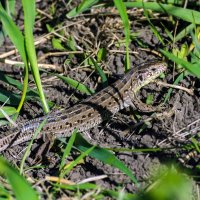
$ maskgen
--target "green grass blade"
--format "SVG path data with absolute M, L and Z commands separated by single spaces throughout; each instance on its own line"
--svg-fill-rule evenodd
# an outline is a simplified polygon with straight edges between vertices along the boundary
M 101 78 L 103 86 L 106 87 L 108 86 L 108 82 L 107 78 L 105 74 L 101 68 L 100 66 L 99 68 L 99 66 L 95 60 L 91 57 L 90 59 L 92 63 L 93 63 L 96 70 L 99 74 Z
M 59 169 L 59 171 L 64 167 L 66 158 L 68 157 L 73 146 L 73 144 L 75 140 L 77 132 L 77 130 L 75 130 L 70 138 L 63 154 L 61 162 Z
M 2 185 L 0 185 L 0 200 L 7 200 L 12 199 L 12 196 L 9 191 L 8 192 L 5 188 L 4 189 Z
M 167 27 L 166 24 L 165 24 L 161 22 L 162 27 L 163 25 L 164 31 L 170 39 L 172 41 L 174 41 L 174 37 L 170 31 Z
M 107 150 L 100 147 L 95 147 L 89 154 L 90 156 L 99 160 L 106 164 L 108 164 L 119 169 L 119 170 L 123 172 L 130 177 L 131 180 L 138 185 L 138 183 L 136 179 L 132 173 L 130 169 L 129 169 L 118 159 L 111 153 Z M 82 151 L 86 151 L 92 147 L 94 147 L 90 144 L 78 133 L 74 144 L 76 148 L 77 148 Z
M 75 17 L 82 13 L 83 12 L 89 9 L 90 8 L 100 0 L 83 0 L 82 3 L 80 3 L 77 7 L 73 9 L 68 13 L 67 14 L 66 16 L 69 18 Z
M 68 165 L 68 167 L 61 172 L 60 177 L 63 177 L 68 173 L 77 165 L 81 162 L 80 161 L 88 155 L 94 150 L 95 146 L 92 146 L 85 151 L 81 153 L 81 155 Z
M 95 91 L 89 88 L 83 84 L 75 80 L 68 77 L 57 74 L 55 74 L 56 76 L 68 84 L 72 87 L 80 91 L 81 92 L 85 93 L 86 94 L 90 95 L 95 93 Z
M 15 0 L 10 0 L 6 2 L 6 10 L 7 12 L 10 16 L 15 14 L 15 10 L 16 2 Z
M 124 192 L 123 190 L 119 191 L 108 190 L 104 190 L 101 192 L 105 195 L 106 195 L 110 196 L 112 199 L 123 200 L 132 200 L 136 199 L 136 195 L 134 194 Z
M 175 56 L 171 53 L 167 51 L 163 50 L 160 50 L 163 54 L 171 60 L 181 65 L 191 73 L 198 77 L 199 79 L 200 77 L 200 66 L 197 62 L 197 64 L 192 64 L 186 61 Z
M 15 2 L 14 0 L 12 1 L 6 1 L 5 7 L 6 13 L 10 16 L 14 15 L 15 13 Z M 1 27 L 0 32 L 0 45 L 1 47 L 3 43 L 5 40 L 5 36 L 6 38 L 7 34 L 4 27 L 5 26 Z
M 47 119 L 45 118 L 38 127 L 35 132 L 30 142 L 29 143 L 27 148 L 25 152 L 21 162 L 20 165 L 20 174 L 22 174 L 25 161 L 28 156 L 29 154 L 30 156 L 30 151 L 33 143 L 34 141 L 40 133 L 43 127 L 46 123 Z
M 0 5 L 0 18 L 3 25 L 9 37 L 15 46 L 18 50 L 21 56 L 23 61 L 26 62 L 27 60 L 24 45 L 24 37 L 17 26 L 15 24 L 10 17 L 3 8 L 1 4 Z
M 196 24 L 200 24 L 200 12 L 194 10 L 188 9 L 183 8 L 165 4 L 153 2 L 126 2 L 124 3 L 126 7 L 131 7 L 144 8 L 145 5 L 145 9 L 150 9 L 154 11 L 164 13 L 168 13 L 168 14 L 179 18 L 185 21 Z
M 59 187 L 63 189 L 75 191 L 78 189 L 82 190 L 95 189 L 99 188 L 99 186 L 95 184 L 91 183 L 80 183 L 82 184 L 68 185 L 64 184 L 60 184 Z
M 164 42 L 159 32 L 151 21 L 149 17 L 148 13 L 145 7 L 144 8 L 144 14 L 148 21 L 150 25 L 150 27 L 152 31 L 159 41 L 164 45 Z
M 147 188 L 145 193 L 137 195 L 137 197 L 135 200 L 162 200 L 170 200 L 174 199 L 181 200 L 191 200 L 193 199 L 192 190 L 192 180 L 187 177 L 182 173 L 178 172 L 178 170 L 174 168 L 172 168 L 168 170 L 161 176 L 159 174 L 159 179 L 154 182 L 149 188 Z
M 5 112 L 8 116 L 14 115 L 12 114 L 16 114 L 16 108 L 9 106 L 5 106 L 1 108 L 0 111 L 0 119 L 5 118 L 4 114 L 2 113 L 2 109 L 4 113 Z
M 19 90 L 22 91 L 24 86 L 22 83 L 17 80 L 16 80 L 11 77 L 6 75 L 2 72 L 2 74 L 0 71 L 0 80 L 5 82 L 6 83 L 15 87 Z M 29 99 L 34 100 L 32 99 L 39 101 L 40 99 L 39 100 L 39 95 L 37 91 L 33 89 L 27 88 L 26 97 L 25 101 L 26 100 L 31 100 Z M 2 100 L 0 97 L 0 101 L 3 102 L 5 102 L 8 97 L 9 98 L 11 94 L 12 97 L 14 93 L 9 92 L 7 91 L 6 99 L 5 99 L 5 96 Z M 49 106 L 51 107 L 53 106 L 53 102 L 49 101 L 48 102 Z M 19 95 L 16 94 L 15 97 L 17 97 L 19 99 Z M 13 105 L 17 105 L 15 101 L 15 104 Z M 20 101 L 18 100 L 17 100 L 18 103 Z M 1 97 L 1 93 L 0 95 Z M 2 93 L 2 90 L 1 91 Z
M 0 120 L 0 126 L 4 126 L 8 124 L 8 121 L 6 120 Z
M 29 91 L 29 93 L 33 93 L 34 92 L 29 90 L 28 89 L 28 74 L 27 67 L 25 67 L 24 72 L 25 70 L 24 84 L 20 84 L 22 83 L 20 82 L 19 81 L 12 78 L 6 75 L 2 72 L 0 72 L 0 80 L 5 81 L 3 82 L 10 84 L 8 85 L 12 85 L 19 89 L 21 92 L 22 90 L 22 96 L 20 101 L 18 101 L 19 104 L 17 109 L 16 112 L 19 113 L 22 107 L 24 102 L 26 99 L 26 95 L 28 92 Z M 37 94 L 36 91 L 35 94 Z M 0 101 L 2 101 L 1 99 Z
M 196 48 L 199 53 L 200 51 L 200 45 L 198 40 L 198 36 L 195 36 L 195 35 L 191 30 L 190 34 L 192 38 L 193 44 L 194 42 L 195 48 Z
M 6 83 L 15 87 L 19 90 L 22 91 L 23 89 L 23 84 L 21 84 L 21 82 L 15 79 L 14 79 L 11 77 L 7 75 L 3 72 L 0 71 L 0 80 L 5 82 Z M 37 92 L 38 91 L 36 91 L 32 89 L 27 88 L 27 95 L 29 92 L 29 95 L 33 95 L 31 96 L 35 95 L 39 96 Z
M 19 104 L 20 100 L 20 95 L 13 92 L 10 92 L 6 90 L 2 89 L 1 88 L 0 95 L 0 102 L 5 103 L 5 101 L 7 105 L 11 105 L 16 106 Z M 35 92 L 29 91 L 31 92 L 27 92 L 27 94 L 25 100 L 40 100 L 37 98 L 39 98 L 37 94 Z M 54 104 L 52 103 L 54 102 L 48 101 L 48 103 L 50 106 L 51 108 Z
M 97 2 L 99 1 L 97 0 L 83 0 L 79 5 L 77 8 L 77 13 L 80 13 L 88 9 Z
M 96 59 L 98 63 L 106 60 L 107 55 L 107 51 L 106 48 L 100 48 L 97 53 L 97 59 Z
M 24 84 L 23 89 L 22 96 L 17 109 L 17 112 L 20 112 L 21 109 L 25 100 L 28 84 L 28 64 L 25 50 L 24 43 L 24 38 L 18 27 L 15 24 L 10 17 L 3 8 L 1 4 L 0 5 L 0 18 L 6 32 L 13 43 L 18 50 L 23 61 L 24 61 L 25 65 L 24 71 L 25 73 L 24 80 Z
M 22 95 L 20 102 L 18 106 L 17 110 L 18 114 L 22 108 L 23 105 L 25 100 L 28 86 L 28 74 L 29 76 L 28 69 L 28 63 L 26 62 L 24 70 L 24 75 L 25 73 L 24 77 L 24 81 Z
M 169 88 L 171 89 L 168 89 L 168 91 L 166 95 L 165 94 L 164 104 L 167 102 L 170 97 L 171 94 L 173 90 L 173 88 Z M 173 84 L 174 85 L 178 85 L 178 84 L 182 79 L 183 81 L 184 75 L 184 73 L 181 73 L 176 79 Z
M 191 24 L 186 27 L 180 32 L 176 35 L 174 42 L 177 42 L 186 36 L 195 28 L 195 24 Z
M 37 200 L 39 199 L 37 194 L 33 189 L 22 176 L 20 176 L 16 169 L 11 166 L 10 165 L 8 162 L 1 157 L 0 158 L 0 173 L 5 176 L 6 176 L 8 180 L 12 187 L 12 188 L 17 200 Z
M 10 105 L 14 105 L 16 106 L 18 105 L 20 101 L 20 97 L 19 95 L 12 92 L 7 91 L 3 89 L 1 89 L 0 96 L 0 102 L 4 103 L 5 101 L 6 103 L 6 104 Z
M 43 108 L 46 114 L 47 113 L 49 112 L 49 108 L 44 94 L 41 82 L 40 75 L 38 67 L 37 59 L 34 44 L 33 29 L 35 18 L 35 1 L 33 0 L 28 0 L 30 1 L 24 0 L 22 0 L 22 2 L 24 13 L 24 22 L 25 40 L 25 45 L 27 53 L 28 58 L 30 62 L 30 64 L 34 78 L 37 88 L 38 89 L 42 104 L 43 104 Z
M 126 48 L 126 60 L 125 71 L 128 71 L 130 68 L 130 62 L 129 51 L 130 35 L 130 28 L 128 16 L 126 10 L 126 8 L 123 1 L 121 0 L 114 0 L 115 5 L 117 8 L 121 17 L 124 27 L 125 36 Z
M 13 92 L 5 91 L 6 90 L 1 90 L 0 99 L 1 102 L 5 102 L 6 100 L 6 99 L 10 98 L 10 101 L 6 102 L 7 104 L 11 104 L 12 106 L 12 102 L 14 102 L 14 105 L 17 105 L 20 101 L 19 102 L 20 97 L 17 93 L 16 96 Z M 23 91 L 24 85 L 19 81 L 11 77 L 0 71 L 0 80 L 4 82 L 17 88 L 18 90 Z M 39 100 L 39 96 L 37 92 L 38 91 L 36 91 L 32 89 L 27 88 L 26 97 L 25 95 L 25 100 L 32 99 Z M 16 97 L 17 99 L 15 102 Z M 49 101 L 48 103 L 50 103 Z M 12 100 L 13 98 L 13 101 Z
M 86 191 L 91 190 L 95 190 L 99 189 L 100 193 L 101 193 L 106 196 L 104 197 L 106 198 L 108 196 L 112 197 L 112 199 L 117 199 L 119 200 L 120 198 L 119 197 L 122 192 L 123 191 L 117 191 L 106 189 L 102 187 L 102 188 L 95 184 L 91 183 L 80 183 L 82 184 L 71 185 L 61 184 L 57 187 L 67 190 L 78 191 L 82 190 Z M 123 198 L 121 198 L 121 199 L 126 200 L 132 200 L 137 196 L 134 194 L 124 192 L 123 194 Z

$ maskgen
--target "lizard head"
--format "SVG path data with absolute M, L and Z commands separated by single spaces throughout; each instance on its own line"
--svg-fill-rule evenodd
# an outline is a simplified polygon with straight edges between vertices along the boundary
M 156 62 L 152 62 L 146 63 L 138 68 L 138 70 L 135 77 L 137 82 L 137 91 L 144 86 L 153 81 L 158 77 L 162 74 L 161 73 L 165 72 L 167 68 L 167 64 L 164 62 L 158 61 Z

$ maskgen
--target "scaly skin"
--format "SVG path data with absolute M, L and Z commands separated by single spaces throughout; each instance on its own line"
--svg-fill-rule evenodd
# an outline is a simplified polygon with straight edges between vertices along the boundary
M 134 104 L 133 100 L 136 93 L 144 86 L 155 80 L 158 76 L 167 69 L 167 64 L 163 62 L 151 62 L 145 64 L 140 67 L 131 70 L 122 78 L 111 85 L 83 101 L 77 104 L 70 108 L 50 113 L 49 115 L 31 120 L 19 125 L 19 127 L 9 130 L 5 137 L 0 139 L 0 152 L 5 150 L 10 147 L 20 144 L 27 141 L 31 140 L 36 130 L 43 120 L 47 119 L 46 123 L 43 127 L 37 138 L 39 138 L 44 134 L 53 136 L 57 138 L 62 137 L 69 137 L 73 132 L 75 128 L 80 132 L 86 131 L 102 122 L 107 119 L 120 110 L 124 108 Z

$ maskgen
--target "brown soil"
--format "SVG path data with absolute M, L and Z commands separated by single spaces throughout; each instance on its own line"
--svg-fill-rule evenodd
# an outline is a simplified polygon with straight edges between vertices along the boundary
M 200 114 L 199 85 L 199 81 L 190 74 L 179 84 L 183 87 L 195 89 L 193 96 L 180 89 L 174 89 L 169 100 L 165 105 L 163 114 L 147 123 L 146 128 L 142 131 L 143 124 L 136 126 L 137 123 L 150 118 L 152 113 L 143 113 L 130 108 L 122 111 L 107 122 L 89 131 L 93 143 L 103 147 L 116 148 L 143 149 L 157 147 L 169 149 L 154 153 L 139 153 L 123 152 L 115 153 L 118 158 L 122 161 L 132 170 L 140 184 L 144 187 L 153 180 L 156 175 L 173 165 L 180 167 L 184 164 L 178 161 L 177 155 L 182 155 L 184 160 L 183 149 L 179 148 L 184 145 L 190 143 L 190 138 L 198 132 Z M 48 33 L 46 26 L 48 24 L 55 29 L 62 28 L 63 38 L 62 44 L 66 46 L 68 37 L 73 36 L 76 43 L 76 51 L 80 51 L 88 52 L 88 56 L 93 54 L 94 57 L 99 48 L 105 48 L 107 51 L 106 58 L 99 64 L 108 76 L 109 84 L 117 80 L 118 76 L 124 74 L 125 48 L 123 44 L 119 45 L 119 41 L 124 40 L 123 27 L 120 18 L 118 17 L 116 9 L 94 9 L 76 18 L 67 19 L 65 15 L 71 7 L 65 7 L 61 0 L 56 6 L 56 12 L 53 16 L 53 20 L 41 14 L 38 15 L 35 26 L 35 39 Z M 64 74 L 98 91 L 103 88 L 98 73 L 84 63 L 84 55 L 80 53 L 76 53 L 72 55 L 62 55 L 56 56 L 48 54 L 56 52 L 63 53 L 52 47 L 51 39 L 53 35 L 50 38 L 36 46 L 39 63 L 51 64 L 56 67 L 56 72 L 63 70 Z M 139 10 L 132 12 L 130 9 L 129 14 L 131 29 L 133 33 L 137 34 L 137 39 L 132 41 L 130 45 L 131 55 L 130 53 L 131 67 L 134 67 L 141 63 L 155 59 L 159 59 L 157 50 L 163 46 L 152 33 L 149 25 L 143 17 L 143 12 Z M 129 192 L 135 192 L 137 189 L 128 177 L 112 167 L 87 156 L 83 163 L 74 168 L 67 178 L 71 181 L 78 182 L 90 177 L 106 174 L 107 178 L 97 181 L 98 184 L 111 189 L 119 186 Z M 56 107 L 69 107 L 86 98 L 86 95 L 79 92 L 69 86 L 55 76 L 47 74 L 46 72 L 41 72 L 44 89 L 47 99 L 55 103 Z M 33 169 L 25 171 L 27 176 L 35 180 L 43 180 L 47 176 L 56 176 L 58 172 L 58 167 L 61 161 L 61 154 L 58 140 L 39 163 L 43 166 L 41 169 Z M 43 115 L 43 112 L 39 102 L 31 101 L 27 101 L 24 106 L 17 121 L 19 123 L 24 120 L 31 119 Z M 163 101 L 164 97 L 168 89 L 154 84 L 150 84 L 141 90 L 139 96 L 144 101 L 148 94 L 154 94 L 154 101 L 156 105 Z M 6 158 L 17 165 L 20 163 L 24 150 L 27 145 L 26 143 L 15 147 L 3 153 Z M 20 80 L 23 70 L 18 67 L 4 64 L 1 64 L 1 71 Z M 161 15 L 153 20 L 155 27 L 159 30 L 164 41 L 167 37 L 164 32 L 160 22 L 167 25 L 166 17 Z M 169 62 L 169 67 L 164 81 L 171 84 L 178 74 L 173 72 L 173 65 Z M 37 150 L 44 141 L 40 140 L 34 143 L 33 148 L 33 152 L 26 163 L 26 167 L 31 166 L 30 162 L 34 157 Z M 51 1 L 42 1 L 36 6 L 44 12 L 49 13 L 49 9 L 52 4 Z M 1 46 L 1 54 L 9 51 L 14 48 L 7 38 L 2 48 Z M 0 81 L 2 89 L 17 91 L 16 89 Z M 20 9 L 16 20 L 18 24 L 22 24 L 22 15 Z M 76 158 L 78 154 L 75 150 L 69 158 L 67 162 Z M 188 161 L 187 165 L 191 168 L 195 167 L 196 161 Z M 45 181 L 41 184 L 50 190 L 50 183 Z M 32 77 L 30 75 L 30 87 L 35 88 Z M 16 60 L 16 55 L 11 55 L 9 59 Z M 139 46 L 139 43 L 143 43 L 144 47 Z M 4 126 L 1 130 L 3 134 Z M 43 188 L 39 184 L 38 188 Z

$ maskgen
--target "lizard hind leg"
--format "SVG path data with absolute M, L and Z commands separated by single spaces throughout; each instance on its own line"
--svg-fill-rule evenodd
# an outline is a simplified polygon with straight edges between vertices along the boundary
M 142 112 L 158 112 L 162 111 L 164 107 L 163 108 L 163 104 L 157 105 L 159 106 L 154 106 L 143 103 L 137 96 L 136 94 L 132 94 L 134 95 L 129 95 L 130 98 L 132 102 L 130 103 L 133 105 L 130 105 Z
M 53 145 L 55 140 L 55 136 L 52 134 L 43 134 L 42 138 L 43 142 L 40 146 L 34 157 L 34 158 L 30 164 L 32 165 L 38 163 L 39 163 L 43 160 L 44 156 L 47 156 L 48 152 L 49 152 Z

